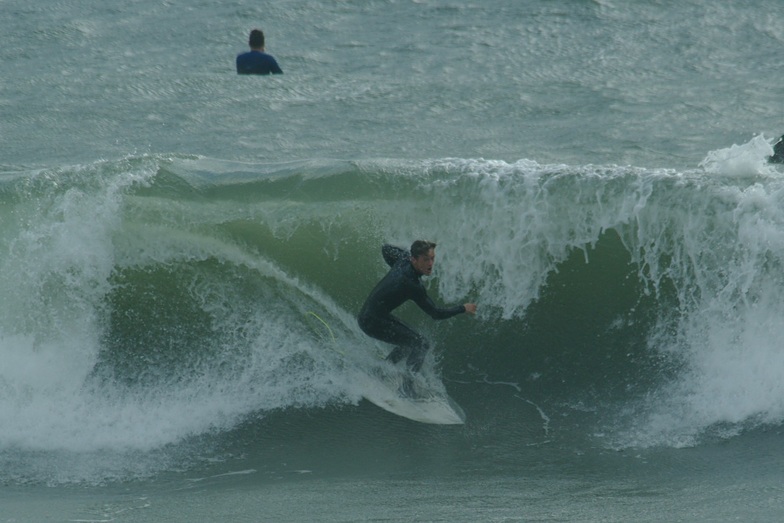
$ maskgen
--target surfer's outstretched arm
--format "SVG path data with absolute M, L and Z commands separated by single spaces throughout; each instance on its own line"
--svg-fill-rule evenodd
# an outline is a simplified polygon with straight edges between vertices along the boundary
M 418 306 L 433 319 L 438 320 L 447 319 L 462 313 L 471 311 L 471 315 L 475 310 L 475 306 L 469 307 L 471 304 L 461 305 L 445 308 L 438 307 L 426 293 L 423 287 L 419 287 L 415 289 L 416 293 L 413 299 Z

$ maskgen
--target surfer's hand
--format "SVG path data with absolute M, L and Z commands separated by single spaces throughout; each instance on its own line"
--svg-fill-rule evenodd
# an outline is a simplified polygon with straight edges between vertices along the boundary
M 477 308 L 476 304 L 472 303 L 466 303 L 465 305 L 464 303 L 465 312 L 472 315 L 476 313 L 476 308 Z

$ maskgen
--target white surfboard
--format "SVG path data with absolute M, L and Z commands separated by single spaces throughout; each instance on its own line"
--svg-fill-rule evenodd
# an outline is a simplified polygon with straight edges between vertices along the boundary
M 440 391 L 417 382 L 413 397 L 406 397 L 399 392 L 399 388 L 402 383 L 402 377 L 386 376 L 381 377 L 363 373 L 362 394 L 365 399 L 391 413 L 422 423 L 452 425 L 463 424 L 466 418 L 462 408 L 443 391 Z
M 451 425 L 464 424 L 466 417 L 464 411 L 457 403 L 448 396 L 442 383 L 428 385 L 419 375 L 414 381 L 413 396 L 403 396 L 399 390 L 403 382 L 403 375 L 396 369 L 388 369 L 376 368 L 374 372 L 358 368 L 353 382 L 359 387 L 363 398 L 391 413 L 422 423 Z M 314 321 L 311 326 L 319 341 L 331 347 L 345 363 L 347 357 L 338 347 L 337 339 L 327 322 L 313 311 L 306 311 L 306 317 Z M 383 360 L 385 356 L 378 355 Z

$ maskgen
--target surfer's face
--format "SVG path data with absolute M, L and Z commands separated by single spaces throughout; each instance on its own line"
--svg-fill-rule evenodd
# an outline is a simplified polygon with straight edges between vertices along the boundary
M 434 249 L 430 249 L 426 254 L 421 255 L 417 257 L 411 257 L 411 263 L 417 273 L 424 275 L 431 275 L 433 267 L 435 258 Z

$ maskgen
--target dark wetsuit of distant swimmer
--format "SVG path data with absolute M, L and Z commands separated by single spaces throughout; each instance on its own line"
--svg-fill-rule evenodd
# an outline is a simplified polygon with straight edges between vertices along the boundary
M 282 74 L 283 72 L 274 57 L 265 52 L 265 39 L 264 34 L 260 29 L 255 29 L 250 32 L 249 41 L 250 51 L 236 56 L 236 65 L 237 73 L 243 75 L 257 75 Z
M 412 244 L 411 253 L 390 245 L 383 245 L 382 252 L 384 259 L 391 268 L 387 274 L 373 289 L 364 304 L 358 316 L 359 327 L 368 335 L 385 342 L 396 345 L 387 359 L 395 364 L 406 357 L 408 367 L 415 372 L 420 370 L 429 347 L 427 340 L 400 320 L 391 314 L 393 310 L 408 300 L 412 300 L 424 311 L 434 319 L 438 320 L 450 318 L 465 311 L 474 315 L 477 305 L 470 303 L 449 308 L 439 308 L 428 295 L 420 279 L 424 275 L 431 274 L 434 261 L 435 243 L 418 240 Z

